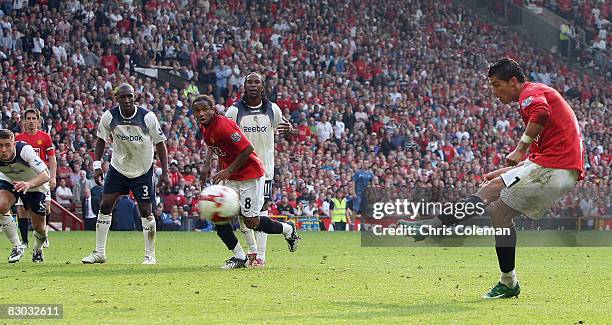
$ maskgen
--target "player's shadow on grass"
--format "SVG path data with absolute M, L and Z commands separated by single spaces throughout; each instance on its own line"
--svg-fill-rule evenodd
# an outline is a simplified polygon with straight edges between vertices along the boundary
M 433 314 L 455 314 L 475 309 L 469 307 L 463 306 L 456 302 L 449 302 L 445 304 L 433 304 L 429 303 L 417 304 L 411 304 L 408 302 L 405 304 L 375 303 L 371 302 L 347 302 L 342 304 L 347 308 L 337 313 L 326 315 L 313 315 L 312 318 L 327 319 L 352 319 L 357 320 L 370 319 L 396 318 L 399 317 L 408 319 L 415 316 Z

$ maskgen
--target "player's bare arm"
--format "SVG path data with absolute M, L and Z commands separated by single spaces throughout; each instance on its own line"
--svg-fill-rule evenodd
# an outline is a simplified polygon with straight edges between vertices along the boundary
M 509 154 L 506 158 L 507 165 L 512 166 L 516 166 L 523 158 L 527 152 L 530 146 L 534 139 L 538 137 L 538 136 L 544 128 L 544 126 L 533 122 L 529 122 L 526 129 L 517 146 L 514 151 Z
M 49 167 L 49 172 L 50 174 L 49 185 L 52 191 L 56 188 L 57 163 L 57 160 L 55 155 L 51 155 L 48 157 Z
M 245 164 L 248 159 L 250 155 L 254 150 L 253 146 L 250 145 L 242 151 L 236 158 L 228 168 L 224 169 L 213 175 L 213 182 L 216 184 L 224 180 L 227 180 L 235 171 L 239 169 Z
M 157 154 L 159 158 L 161 163 L 162 173 L 160 176 L 160 180 L 162 183 L 162 185 L 169 186 L 171 184 L 168 171 L 168 167 L 167 150 L 165 143 L 166 142 L 160 142 L 155 145 Z
M 94 171 L 94 175 L 95 179 L 99 179 L 98 178 L 102 179 L 103 173 L 101 166 L 101 161 L 106 144 L 105 140 L 102 139 L 98 137 L 96 141 L 95 146 L 94 156 L 95 160 L 93 164 Z
M 37 187 L 42 185 L 49 181 L 49 174 L 47 170 L 45 170 L 32 179 L 28 181 L 22 181 L 16 182 L 14 186 L 15 190 L 15 191 L 25 193 L 31 188 Z
M 213 154 L 212 149 L 211 151 L 209 147 L 206 152 L 203 164 L 201 169 L 200 176 L 201 183 L 203 184 L 210 175 L 211 165 Z

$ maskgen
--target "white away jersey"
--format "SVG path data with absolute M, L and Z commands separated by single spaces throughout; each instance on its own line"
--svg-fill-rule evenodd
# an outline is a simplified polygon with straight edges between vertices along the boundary
M 29 181 L 41 173 L 46 172 L 48 173 L 47 166 L 40 158 L 31 145 L 21 141 L 16 141 L 16 156 L 10 161 L 0 161 L 0 180 L 8 182 L 14 185 L 16 182 L 23 181 Z M 47 193 L 49 190 L 48 182 L 40 186 L 28 189 L 28 192 L 38 192 Z
M 249 108 L 239 100 L 226 110 L 226 116 L 236 122 L 240 127 L 245 135 L 252 144 L 257 155 L 260 159 L 265 169 L 265 180 L 271 180 L 274 176 L 274 145 L 275 147 L 274 134 L 276 129 L 282 120 L 282 112 L 277 104 L 267 101 L 258 107 Z
M 132 117 L 124 117 L 120 111 L 119 106 L 117 106 L 103 113 L 100 123 L 98 127 L 97 136 L 105 141 L 110 138 L 112 139 L 111 147 L 113 152 L 112 154 L 111 165 L 119 172 L 123 175 L 129 178 L 136 178 L 148 172 L 153 163 L 154 145 L 167 140 L 154 113 L 140 107 L 137 107 Z

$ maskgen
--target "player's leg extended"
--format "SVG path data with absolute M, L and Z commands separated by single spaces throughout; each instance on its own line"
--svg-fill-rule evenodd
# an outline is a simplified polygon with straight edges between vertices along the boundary
M 300 239 L 293 224 L 279 222 L 268 217 L 260 217 L 259 215 L 264 202 L 263 191 L 264 182 L 263 177 L 256 180 L 245 182 L 240 191 L 241 210 L 244 222 L 247 227 L 256 231 L 261 231 L 270 234 L 283 234 L 288 243 L 289 250 L 293 252 L 297 249 L 297 245 Z
M 402 224 L 419 229 L 423 226 L 439 227 L 446 226 L 452 226 L 460 223 L 473 217 L 479 216 L 483 216 L 486 212 L 484 208 L 499 198 L 501 189 L 505 186 L 502 180 L 500 177 L 484 183 L 475 194 L 468 197 L 460 201 L 465 204 L 469 203 L 477 207 L 482 207 L 482 209 L 475 208 L 471 213 L 466 213 L 462 218 L 458 218 L 453 214 L 442 214 L 431 219 L 413 223 L 399 222 Z M 418 230 L 413 237 L 415 241 L 419 241 L 423 240 L 427 237 Z
M 27 248 L 29 244 L 28 235 L 30 223 L 28 211 L 25 209 L 21 200 L 17 200 L 16 207 L 18 219 L 18 225 L 21 238 L 22 245 Z
M 156 264 L 155 248 L 156 230 L 156 221 L 152 212 L 152 205 L 155 200 L 155 188 L 153 182 L 153 167 L 146 174 L 135 179 L 135 183 L 131 190 L 135 197 L 138 204 L 142 224 L 145 247 L 145 256 L 142 264 Z
M 23 255 L 24 250 L 20 243 L 17 231 L 17 226 L 13 219 L 10 209 L 16 199 L 12 192 L 6 189 L 0 189 L 0 226 L 7 237 L 12 246 L 13 247 L 8 259 L 9 263 L 13 263 L 19 261 Z

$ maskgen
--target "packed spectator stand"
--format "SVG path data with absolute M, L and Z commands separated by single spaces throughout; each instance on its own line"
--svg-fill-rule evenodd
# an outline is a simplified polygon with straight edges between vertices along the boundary
M 189 99 L 197 92 L 214 94 L 220 111 L 239 98 L 244 77 L 251 70 L 265 74 L 268 97 L 279 105 L 297 128 L 294 135 L 278 138 L 272 212 L 276 215 L 329 215 L 329 201 L 341 189 L 354 203 L 353 177 L 358 170 L 369 170 L 374 174 L 368 188 L 408 195 L 422 188 L 451 188 L 464 195 L 477 189 L 484 173 L 503 166 L 505 155 L 512 150 L 524 127 L 516 106 L 504 106 L 492 96 L 486 77 L 486 65 L 501 56 L 510 55 L 521 63 L 532 81 L 547 83 L 559 90 L 574 108 L 583 133 L 587 175 L 567 199 L 553 208 L 550 215 L 610 216 L 610 119 L 606 113 L 612 91 L 607 81 L 570 69 L 564 61 L 525 42 L 518 36 L 488 22 L 451 1 L 217 1 L 195 0 L 169 1 L 97 1 L 3 1 L 0 42 L 3 74 L 0 81 L 1 127 L 20 132 L 20 116 L 26 107 L 39 107 L 44 118 L 42 129 L 51 134 L 58 154 L 58 177 L 72 188 L 82 169 L 90 181 L 93 176 L 92 159 L 97 123 L 103 111 L 114 106 L 113 89 L 121 82 L 130 82 L 136 89 L 138 103 L 157 114 L 166 135 L 173 188 L 158 189 L 163 204 L 155 213 L 175 228 L 183 217 L 196 216 L 197 195 L 201 189 L 199 170 L 205 153 L 189 107 Z M 134 72 L 135 67 L 171 67 L 177 75 L 188 81 L 181 89 Z

